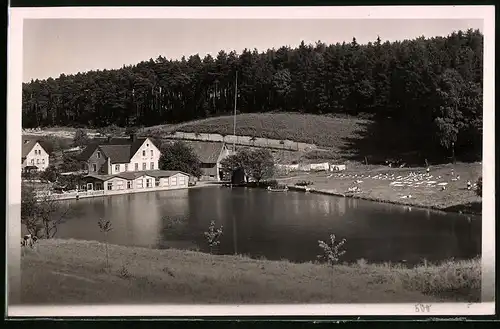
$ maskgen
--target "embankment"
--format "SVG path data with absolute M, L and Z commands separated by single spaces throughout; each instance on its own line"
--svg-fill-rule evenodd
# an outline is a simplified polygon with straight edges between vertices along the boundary
M 22 258 L 22 302 L 28 304 L 48 303 L 52 304 L 115 303 L 328 303 L 394 303 L 403 302 L 480 301 L 481 263 L 479 259 L 407 268 L 388 264 L 382 265 L 367 264 L 363 262 L 351 265 L 338 265 L 333 267 L 312 263 L 297 264 L 286 261 L 258 260 L 240 256 L 213 255 L 190 251 L 172 250 L 154 250 L 143 248 L 109 245 L 109 267 L 106 267 L 105 245 L 99 242 L 71 240 L 41 240 L 36 251 L 29 250 Z

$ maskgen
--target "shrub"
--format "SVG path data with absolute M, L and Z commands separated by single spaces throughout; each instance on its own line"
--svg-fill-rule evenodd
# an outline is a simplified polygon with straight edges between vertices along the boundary
M 125 279 L 130 277 L 130 274 L 126 266 L 124 265 L 122 265 L 122 266 L 118 272 L 119 277 L 123 278 Z
M 110 221 L 109 220 L 105 220 L 101 218 L 98 222 L 98 224 L 100 231 L 104 233 L 106 241 L 105 242 L 105 247 L 106 263 L 106 267 L 110 268 L 109 267 L 109 256 L 108 247 L 107 234 L 112 230 L 112 226 Z
M 303 180 L 305 181 L 300 181 L 294 184 L 297 186 L 309 186 L 315 184 L 311 181 L 307 181 Z
M 476 183 L 477 184 L 476 191 L 477 195 L 481 197 L 482 195 L 482 177 L 483 176 L 479 177 Z

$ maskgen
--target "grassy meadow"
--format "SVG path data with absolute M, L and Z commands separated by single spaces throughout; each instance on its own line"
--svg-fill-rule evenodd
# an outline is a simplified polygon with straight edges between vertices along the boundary
M 390 185 L 391 180 L 382 180 L 370 178 L 345 178 L 323 172 L 313 173 L 290 173 L 288 177 L 280 177 L 279 181 L 288 185 L 293 185 L 298 182 L 303 181 L 313 182 L 310 188 L 343 194 L 352 186 L 356 180 L 360 180 L 359 187 L 362 191 L 355 194 L 354 197 L 383 202 L 432 208 L 449 211 L 479 214 L 482 210 L 481 197 L 477 196 L 475 190 L 467 190 L 466 185 L 468 179 L 474 184 L 481 175 L 482 167 L 480 163 L 458 163 L 432 166 L 430 173 L 435 177 L 441 176 L 439 182 L 447 182 L 446 189 L 442 190 L 439 186 L 404 186 L 398 187 Z M 390 168 L 386 167 L 352 164 L 342 174 L 349 175 L 364 174 L 362 175 L 391 174 L 404 176 L 412 172 L 425 172 L 425 168 Z M 460 176 L 460 180 L 453 181 L 451 174 L 452 168 L 456 176 Z M 411 194 L 412 198 L 400 198 Z
M 377 303 L 462 301 L 467 302 L 476 302 L 480 300 L 481 275 L 481 259 L 447 262 L 437 265 L 427 264 L 412 268 L 389 264 L 375 265 L 360 260 L 357 264 L 330 267 L 321 264 L 309 263 L 296 264 L 286 261 L 257 260 L 241 256 L 212 255 L 191 251 L 150 249 L 109 245 L 110 267 L 106 267 L 104 244 L 91 241 L 65 240 L 41 240 L 35 250 L 27 250 L 21 261 L 22 277 L 21 300 L 23 304 L 156 303 L 323 303 Z

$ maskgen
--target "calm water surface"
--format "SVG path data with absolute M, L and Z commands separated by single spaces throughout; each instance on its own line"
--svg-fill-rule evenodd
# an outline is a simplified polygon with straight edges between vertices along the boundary
M 436 261 L 452 258 L 471 258 L 481 253 L 481 218 L 477 216 L 459 215 L 360 200 L 299 192 L 276 193 L 258 189 L 206 187 L 195 189 L 132 194 L 90 199 L 60 201 L 71 207 L 71 218 L 59 227 L 57 237 L 104 241 L 104 237 L 96 224 L 100 217 L 111 220 L 113 228 L 108 237 L 110 243 L 155 248 L 169 248 L 209 250 L 203 235 L 212 220 L 225 228 L 218 253 L 230 254 L 237 253 L 257 258 L 262 256 L 268 259 L 287 259 L 300 262 L 315 260 L 319 253 L 318 240 L 328 240 L 330 232 L 346 239 L 344 261 L 350 262 L 362 258 L 371 262 L 402 261 L 417 263 L 423 260 Z

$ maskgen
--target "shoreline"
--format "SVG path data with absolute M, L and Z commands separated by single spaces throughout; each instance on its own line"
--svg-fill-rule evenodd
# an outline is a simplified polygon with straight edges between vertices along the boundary
M 106 264 L 105 244 L 96 241 L 51 239 L 38 241 L 36 251 L 26 250 L 21 259 L 22 274 L 21 299 L 23 303 L 39 304 L 88 303 L 133 303 L 141 300 L 150 303 L 233 303 L 241 304 L 270 303 L 341 303 L 450 302 L 465 301 L 472 302 L 481 300 L 481 257 L 458 261 L 445 261 L 434 264 L 425 264 L 410 268 L 396 264 L 374 264 L 361 260 L 351 264 L 337 264 L 332 267 L 314 262 L 296 263 L 285 260 L 276 261 L 251 258 L 239 255 L 218 255 L 178 249 L 152 249 L 109 244 L 109 268 Z
M 306 193 L 313 193 L 340 197 L 357 199 L 374 202 L 391 204 L 395 205 L 404 206 L 408 206 L 423 209 L 427 209 L 436 211 L 440 211 L 448 213 L 453 213 L 467 215 L 473 215 L 480 216 L 483 214 L 480 212 L 466 212 L 459 210 L 450 210 L 449 208 L 465 206 L 461 204 L 454 206 L 443 208 L 432 206 L 421 205 L 408 203 L 403 201 L 397 201 L 381 199 L 372 198 L 368 196 L 362 196 L 354 194 L 350 194 L 342 193 L 320 189 L 309 188 L 307 191 L 305 187 L 292 185 L 287 185 L 288 189 L 294 191 L 298 191 Z
M 129 191 L 125 190 L 121 193 L 104 193 L 104 190 L 92 190 L 91 193 L 81 191 L 77 193 L 77 192 L 57 194 L 50 194 L 56 197 L 51 200 L 57 201 L 61 201 L 86 199 L 95 198 L 106 197 L 110 197 L 120 195 L 125 195 L 134 194 L 155 192 L 174 191 L 191 189 L 195 188 L 199 188 L 216 186 L 220 186 L 222 184 L 210 182 L 203 182 L 195 185 L 179 188 L 150 188 L 142 190 L 137 190 Z M 36 201 L 41 202 L 41 198 Z

